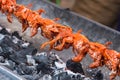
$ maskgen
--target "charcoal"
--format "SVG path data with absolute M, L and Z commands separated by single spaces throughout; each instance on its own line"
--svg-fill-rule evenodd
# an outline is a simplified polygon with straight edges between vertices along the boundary
M 30 47 L 23 49 L 17 52 L 17 54 L 21 54 L 21 56 L 30 55 L 35 55 L 37 53 L 37 49 L 31 46 Z
M 9 66 L 9 64 L 8 60 L 4 60 L 6 61 L 4 63 L 0 63 L 0 65 L 7 67 Z
M 14 62 L 10 60 L 6 60 L 6 58 L 4 63 L 0 63 L 0 65 L 4 66 L 11 70 L 14 70 L 16 66 Z
M 15 36 L 12 36 L 11 39 L 13 43 L 17 45 L 18 44 L 22 41 L 20 40 Z
M 12 34 L 12 36 L 14 36 L 21 40 L 22 40 L 22 38 L 17 31 L 14 31 Z
M 15 68 L 15 71 L 20 75 L 24 75 L 24 74 L 22 70 L 19 66 L 18 64 Z
M 71 59 L 66 62 L 66 67 L 70 70 L 76 73 L 79 73 L 84 74 L 84 73 L 81 63 L 77 62 L 73 62 Z
M 27 63 L 27 60 L 25 55 L 23 55 L 16 53 L 17 54 L 13 54 L 9 56 L 11 60 L 15 62 L 17 64 L 23 63 Z
M 16 63 L 11 60 L 8 60 L 9 65 L 7 67 L 12 70 L 14 70 L 16 66 L 15 64 Z
M 30 46 L 31 46 L 29 42 L 24 42 L 24 41 L 19 39 L 15 36 L 12 36 L 11 38 L 13 43 L 18 46 L 19 46 L 20 49 L 27 48 Z
M 3 51 L 4 52 L 0 53 L 0 56 L 3 56 L 5 58 L 9 58 L 10 55 L 14 53 L 14 52 L 10 47 L 6 48 L 8 47 L 4 48 L 3 47 Z
M 37 73 L 41 72 L 40 71 L 44 74 L 48 74 L 52 72 L 52 68 L 51 70 L 50 65 L 46 64 L 43 62 L 39 63 L 36 67 L 37 69 Z
M 17 31 L 13 32 L 11 36 L 10 34 L 6 29 L 2 29 L 0 32 L 0 64 L 7 67 L 8 68 L 13 71 L 20 75 L 28 80 L 103 80 L 103 75 L 100 70 L 88 70 L 88 76 L 91 78 L 89 78 L 84 75 L 84 71 L 83 71 L 81 63 L 77 63 L 72 61 L 71 59 L 69 60 L 65 63 L 61 60 L 59 56 L 52 52 L 40 52 L 42 53 L 37 52 L 37 49 L 33 47 L 31 43 L 26 41 L 23 41 L 21 36 L 19 35 Z M 67 70 L 66 68 L 67 66 Z
M 0 63 L 4 63 L 5 61 L 4 57 L 2 56 L 0 56 Z
M 15 54 L 11 55 L 10 54 L 10 59 L 17 63 L 18 64 L 23 63 L 27 63 L 27 60 L 26 55 L 32 55 L 36 54 L 36 48 L 32 47 L 27 47 L 29 48 L 23 49 L 21 50 L 16 52 Z
M 11 38 L 9 36 L 4 36 L 3 39 L 0 39 L 0 46 L 3 48 L 4 51 L 3 52 L 8 51 L 9 49 L 18 50 L 20 48 L 15 44 L 12 42 Z M 10 48 L 6 50 L 6 49 L 4 50 L 4 48 Z
M 88 68 L 87 70 L 86 68 L 87 75 L 93 77 L 93 80 L 103 80 L 104 76 L 101 72 L 101 70 L 99 70 L 96 68 L 97 69 L 92 69 Z
M 84 78 L 80 75 L 77 75 L 76 78 L 78 80 L 82 80 Z
M 22 48 L 26 48 L 30 46 L 30 43 L 29 42 L 25 42 L 21 44 L 19 43 Z
M 2 43 L 1 45 L 0 43 L 1 48 L 0 46 L 0 56 L 3 56 L 5 58 L 9 58 L 10 55 L 15 53 L 13 48 L 9 46 L 6 44 Z M 15 48 L 15 47 L 14 46 L 14 48 Z
M 49 61 L 48 56 L 42 55 L 38 55 L 33 57 L 37 63 L 39 63 L 44 62 L 42 63 L 48 64 Z
M 34 70 L 34 69 L 27 66 L 26 64 L 22 63 L 18 66 L 22 72 L 22 74 L 27 74 L 28 75 L 33 74 Z
M 58 60 L 55 53 L 51 52 L 50 52 L 48 56 L 49 60 L 53 61 L 50 63 L 57 61 L 58 61 Z
M 53 62 L 55 63 L 55 67 L 58 69 L 65 68 L 66 66 L 66 64 L 62 62 L 57 61 Z
M 70 75 L 67 74 L 67 72 L 63 72 L 57 75 L 53 76 L 52 80 L 71 80 L 72 79 Z
M 10 33 L 4 28 L 3 27 L 0 31 L 1 34 L 6 35 L 10 35 Z
M 52 80 L 52 79 L 51 75 L 46 74 L 41 78 L 39 79 L 41 80 Z
M 75 76 L 77 75 L 72 75 L 72 76 L 71 80 L 83 80 L 83 79 L 80 75 L 78 76 L 79 75 Z
M 96 80 L 103 80 L 104 76 L 101 72 L 101 70 L 98 70 L 95 74 L 93 78 Z
M 32 56 L 33 55 L 26 55 L 27 59 L 27 64 L 30 65 L 36 65 L 35 61 Z

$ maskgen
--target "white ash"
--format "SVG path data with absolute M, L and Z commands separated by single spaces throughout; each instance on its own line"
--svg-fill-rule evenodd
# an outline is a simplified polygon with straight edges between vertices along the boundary
M 55 67 L 56 65 L 57 69 L 64 68 L 66 67 L 66 64 L 62 62 L 63 63 L 59 62 L 55 62 Z
M 12 40 L 16 45 L 19 41 L 19 39 L 17 37 L 13 36 L 13 40 Z
M 25 42 L 27 43 L 23 43 L 22 46 L 24 48 L 28 47 L 30 44 L 29 42 Z
M 27 59 L 27 63 L 35 66 L 36 65 L 35 61 L 31 55 L 26 55 Z
M 38 52 L 37 51 L 36 56 L 39 55 L 47 56 L 47 53 L 45 52 Z

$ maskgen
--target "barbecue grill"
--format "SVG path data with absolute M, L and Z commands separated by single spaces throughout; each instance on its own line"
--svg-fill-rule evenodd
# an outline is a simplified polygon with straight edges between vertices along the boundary
M 120 32 L 119 32 L 108 27 L 96 22 L 79 15 L 69 10 L 60 8 L 54 4 L 46 1 L 44 0 L 17 0 L 18 5 L 19 4 L 23 4 L 26 5 L 30 3 L 33 3 L 33 5 L 31 9 L 35 10 L 40 9 L 40 8 L 45 9 L 46 13 L 41 15 L 43 16 L 43 17 L 52 19 L 56 18 L 60 18 L 60 22 L 59 20 L 58 22 L 64 25 L 67 25 L 72 27 L 74 32 L 75 32 L 80 29 L 82 29 L 82 34 L 83 34 L 88 37 L 91 41 L 96 41 L 104 44 L 105 42 L 110 41 L 113 43 L 110 46 L 110 48 L 115 50 L 120 51 Z M 34 46 L 39 49 L 39 47 L 42 43 L 46 41 L 46 39 L 41 36 L 40 33 L 40 29 L 36 36 L 32 38 L 30 36 L 30 30 L 25 31 L 25 33 L 21 33 L 21 25 L 16 19 L 12 19 L 14 20 L 12 24 L 7 21 L 6 17 L 5 15 L 0 13 L 0 25 L 3 27 L 5 27 L 11 30 L 11 32 L 16 31 L 18 31 L 23 38 L 24 39 L 28 41 L 32 41 Z M 59 52 L 55 51 L 61 58 L 62 56 L 63 61 L 65 61 L 73 56 L 72 51 L 71 49 L 67 49 L 69 50 L 64 50 Z M 88 66 L 91 61 L 91 60 L 87 55 L 86 57 L 82 62 L 82 63 L 85 69 L 87 65 Z M 100 69 L 104 70 L 102 71 L 105 72 L 106 70 L 105 77 L 107 79 L 109 78 L 108 73 L 109 71 L 104 67 Z M 46 49 L 44 51 L 47 51 L 47 47 Z M 116 78 L 119 79 L 120 79 L 120 78 Z M 44 50 L 40 50 L 42 51 Z

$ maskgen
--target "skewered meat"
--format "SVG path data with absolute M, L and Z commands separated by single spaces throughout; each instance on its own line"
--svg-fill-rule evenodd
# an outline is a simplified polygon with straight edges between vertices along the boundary
M 93 59 L 93 63 L 89 65 L 89 67 L 94 68 L 105 65 L 106 66 L 111 70 L 110 79 L 113 80 L 117 75 L 120 76 L 120 53 L 114 50 L 108 48 L 109 43 L 105 44 L 104 45 L 97 42 L 93 42 L 89 41 L 89 39 L 79 32 L 82 32 L 79 30 L 78 32 L 74 33 L 73 34 L 72 28 L 71 28 L 68 26 L 62 25 L 56 22 L 57 20 L 58 22 L 59 18 L 56 18 L 52 20 L 51 19 L 43 18 L 42 19 L 41 13 L 42 13 L 46 12 L 42 9 L 41 9 L 34 11 L 28 8 L 23 5 L 16 4 L 16 0 L 0 0 L 0 11 L 6 15 L 9 22 L 12 22 L 12 14 L 17 18 L 20 23 L 22 23 L 22 32 L 23 32 L 28 28 L 32 29 L 31 30 L 31 37 L 35 36 L 37 33 L 39 27 L 41 30 L 41 35 L 48 39 L 49 41 L 42 44 L 41 48 L 43 49 L 45 46 L 49 44 L 50 46 L 50 50 L 53 49 L 60 51 L 67 48 L 72 47 L 73 49 L 74 54 L 75 52 L 75 57 L 74 57 L 71 59 L 75 62 L 79 62 L 84 58 L 86 54 L 89 54 L 92 59 Z
M 0 0 L 0 10 L 1 12 L 6 14 L 7 16 L 8 21 L 11 23 L 12 23 L 12 16 L 11 16 L 15 10 L 16 2 L 16 0 Z
M 73 34 L 73 52 L 77 53 L 77 57 L 76 55 L 72 60 L 76 62 L 80 62 L 85 56 L 88 50 L 90 45 L 89 46 L 89 41 L 84 35 L 80 34 L 80 31 L 76 32 L 78 33 Z

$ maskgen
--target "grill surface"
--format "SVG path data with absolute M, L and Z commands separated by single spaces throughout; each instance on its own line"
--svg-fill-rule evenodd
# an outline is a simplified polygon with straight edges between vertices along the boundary
M 70 11 L 63 9 L 60 8 L 55 5 L 44 0 L 17 0 L 17 3 L 26 5 L 30 3 L 33 3 L 33 7 L 32 8 L 33 10 L 37 10 L 37 9 L 41 8 L 45 9 L 46 12 L 47 13 L 42 15 L 43 17 L 53 19 L 57 17 L 61 19 L 59 22 L 60 23 L 65 24 L 63 25 L 68 25 L 72 27 L 74 32 L 75 32 L 80 29 L 84 30 L 83 31 L 82 33 L 86 36 L 92 41 L 96 41 L 102 43 L 106 43 L 104 42 L 111 41 L 113 43 L 110 47 L 112 48 L 110 49 L 116 49 L 114 50 L 120 51 L 120 32 L 116 31 L 105 26 L 93 21 L 86 18 L 82 16 L 76 14 Z M 47 39 L 43 38 L 40 34 L 40 30 L 39 32 L 35 37 L 31 38 L 29 37 L 30 35 L 30 30 L 28 30 L 24 33 L 21 33 L 21 25 L 16 19 L 12 19 L 15 21 L 12 24 L 8 22 L 5 16 L 1 14 L 0 15 L 0 25 L 4 27 L 10 28 L 11 30 L 11 32 L 16 30 L 19 31 L 23 38 L 29 41 L 31 41 L 33 42 L 35 47 L 39 48 L 40 44 L 41 44 Z M 59 56 L 63 58 L 64 62 L 65 61 L 69 58 L 73 56 L 72 51 L 70 48 L 69 50 L 65 50 L 60 52 L 57 52 Z M 88 66 L 91 61 L 91 59 L 87 56 L 82 62 L 83 66 L 85 66 L 85 69 L 87 65 Z M 108 71 L 105 67 L 103 68 L 102 69 L 105 74 L 106 80 L 109 76 L 108 75 Z

